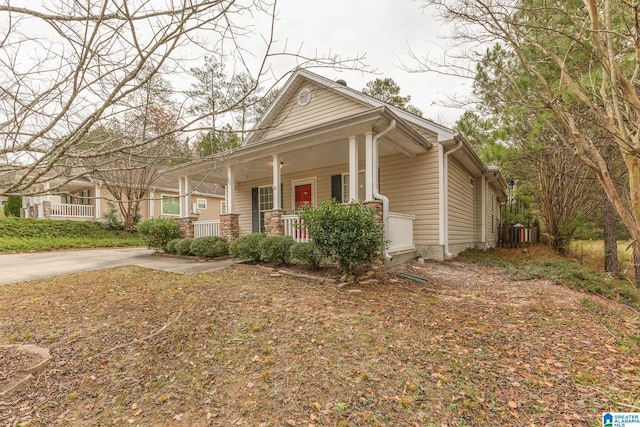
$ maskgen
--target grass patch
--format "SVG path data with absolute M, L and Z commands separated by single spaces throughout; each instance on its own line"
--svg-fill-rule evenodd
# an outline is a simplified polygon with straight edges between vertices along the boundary
M 472 262 L 499 267 L 503 270 L 506 276 L 513 280 L 522 280 L 545 279 L 557 284 L 566 284 L 570 289 L 600 295 L 611 300 L 624 303 L 636 309 L 640 309 L 640 291 L 627 279 L 618 279 L 607 273 L 597 270 L 589 264 L 582 264 L 574 260 L 556 255 L 546 246 L 538 245 L 525 251 L 519 250 L 498 248 L 486 251 L 472 249 L 464 252 L 461 256 Z
M 35 252 L 61 249 L 84 248 L 111 247 L 141 246 L 142 242 L 138 235 L 125 232 L 105 229 L 97 222 L 84 222 L 64 220 L 45 220 L 18 218 L 1 218 L 0 223 L 0 253 L 17 252 Z

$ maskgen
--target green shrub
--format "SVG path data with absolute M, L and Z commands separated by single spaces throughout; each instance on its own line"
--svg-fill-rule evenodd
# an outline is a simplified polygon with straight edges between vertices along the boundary
M 177 244 L 182 240 L 180 239 L 173 239 L 168 242 L 167 243 L 165 252 L 172 254 L 177 254 Z
M 191 250 L 191 245 L 194 240 L 195 239 L 189 238 L 184 238 L 179 240 L 176 244 L 176 253 L 179 255 L 193 255 L 193 254 Z
M 4 207 L 4 213 L 5 217 L 21 217 L 22 200 L 22 196 L 9 196 L 5 202 Z
M 300 216 L 307 228 L 315 246 L 322 255 L 336 261 L 343 273 L 356 275 L 360 267 L 370 264 L 376 259 L 380 257 L 383 247 L 382 236 L 382 224 L 377 223 L 374 211 L 359 204 L 340 205 L 336 201 L 328 202 L 324 201 L 318 207 L 309 207 L 302 210 Z
M 297 243 L 292 246 L 290 252 L 292 261 L 301 263 L 306 265 L 313 269 L 320 269 L 322 260 L 322 255 L 312 242 L 306 242 L 304 243 Z
M 215 236 L 210 236 L 208 237 L 195 238 L 191 244 L 191 250 L 192 254 L 199 257 L 212 258 L 228 254 L 228 243 L 224 238 Z
M 263 239 L 267 237 L 264 233 L 256 233 L 248 235 L 242 236 L 229 244 L 229 255 L 234 258 L 248 259 L 257 262 L 261 261 L 260 245 Z
M 268 236 L 262 240 L 260 244 L 260 257 L 263 261 L 273 263 L 287 264 L 289 262 L 291 255 L 291 247 L 295 244 L 295 240 L 289 236 Z
M 152 218 L 141 222 L 136 226 L 139 232 L 148 246 L 155 249 L 166 250 L 166 246 L 169 241 L 178 237 L 180 229 L 176 221 L 170 218 Z

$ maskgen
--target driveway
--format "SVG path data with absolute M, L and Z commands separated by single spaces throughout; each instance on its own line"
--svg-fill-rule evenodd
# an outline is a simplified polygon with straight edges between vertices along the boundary
M 117 248 L 115 249 L 100 249 L 67 251 L 0 255 L 0 285 L 78 272 L 108 268 L 127 265 L 132 265 L 184 274 L 195 274 L 217 270 L 235 263 L 231 258 L 217 261 L 203 261 L 158 255 L 152 250 L 144 248 Z

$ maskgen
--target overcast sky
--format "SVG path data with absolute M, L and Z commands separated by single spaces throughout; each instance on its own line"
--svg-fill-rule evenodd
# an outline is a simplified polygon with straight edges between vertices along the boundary
M 420 56 L 427 56 L 438 62 L 447 43 L 446 39 L 447 29 L 442 27 L 431 10 L 422 10 L 420 1 L 406 0 L 278 0 L 279 19 L 276 25 L 276 37 L 281 43 L 286 39 L 290 48 L 303 43 L 305 53 L 317 51 L 321 54 L 329 51 L 346 57 L 366 54 L 366 63 L 373 69 L 377 69 L 378 75 L 349 71 L 341 72 L 329 69 L 314 70 L 319 74 L 331 79 L 345 79 L 350 87 L 361 90 L 367 82 L 378 77 L 392 77 L 402 89 L 402 95 L 410 95 L 412 104 L 421 109 L 426 117 L 452 126 L 463 110 L 443 106 L 451 96 L 466 95 L 470 90 L 469 82 L 444 76 L 433 72 L 411 73 L 403 70 L 403 63 L 409 65 L 413 63 L 409 55 L 410 49 Z

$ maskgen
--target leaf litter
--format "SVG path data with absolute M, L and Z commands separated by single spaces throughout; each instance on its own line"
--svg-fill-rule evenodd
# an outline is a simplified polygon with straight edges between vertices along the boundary
M 0 305 L 13 308 L 0 314 L 0 344 L 35 344 L 49 349 L 53 360 L 26 389 L 0 401 L 0 425 L 75 425 L 296 426 L 551 425 L 598 425 L 602 411 L 640 411 L 640 324 L 637 313 L 621 305 L 541 280 L 511 281 L 492 268 L 457 262 L 406 265 L 404 272 L 428 279 L 425 285 L 399 279 L 392 273 L 377 273 L 378 280 L 356 286 L 363 292 L 355 293 L 331 283 L 317 283 L 284 276 L 275 278 L 262 268 L 240 265 L 210 274 L 183 276 L 132 267 L 83 273 L 0 287 Z

